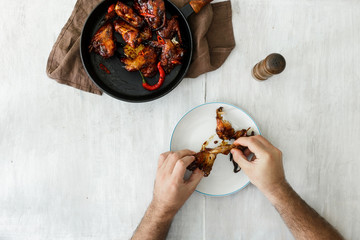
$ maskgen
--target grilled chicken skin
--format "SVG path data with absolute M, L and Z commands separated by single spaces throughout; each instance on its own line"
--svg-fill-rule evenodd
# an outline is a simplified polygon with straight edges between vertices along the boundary
M 134 3 L 134 7 L 139 13 L 141 15 L 145 18 L 145 20 L 152 29 L 153 30 L 157 30 L 161 28 L 165 25 L 166 21 L 165 8 L 165 4 L 163 0 L 135 0 Z
M 130 47 L 125 46 L 125 55 L 127 52 L 131 52 L 133 54 L 128 54 L 128 56 L 120 60 L 125 64 L 125 69 L 128 71 L 138 71 L 140 70 L 145 77 L 153 77 L 157 72 L 157 52 L 153 47 L 140 45 L 138 48 L 141 48 L 141 50 L 134 49 L 128 48 Z
M 132 8 L 125 4 L 119 1 L 118 1 L 115 7 L 115 11 L 117 15 L 123 19 L 125 21 L 134 27 L 139 28 L 143 25 L 144 22 L 142 17 L 139 16 Z
M 165 71 L 167 73 L 168 73 L 177 65 L 181 64 L 181 61 L 185 53 L 185 51 L 180 45 L 180 44 L 172 42 L 170 39 L 163 39 L 164 42 L 162 43 L 158 41 L 154 41 L 150 42 L 150 45 L 159 48 L 163 49 L 162 50 L 160 58 L 161 65 Z
M 164 39 L 171 39 L 177 34 L 179 41 L 180 44 L 182 44 L 182 40 L 178 19 L 177 21 L 177 16 L 173 16 L 170 20 L 167 20 L 165 26 L 159 30 L 157 32 L 158 35 Z
M 102 26 L 100 27 L 93 37 L 90 44 L 89 49 L 90 52 L 94 51 L 96 53 L 100 55 L 104 58 L 109 58 L 113 56 L 115 52 L 116 48 L 116 46 L 114 40 L 114 28 L 111 22 L 107 22 Z

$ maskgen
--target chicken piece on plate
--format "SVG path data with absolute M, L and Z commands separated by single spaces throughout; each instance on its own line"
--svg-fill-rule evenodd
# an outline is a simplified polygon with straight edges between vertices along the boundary
M 249 135 L 248 132 L 250 130 L 250 126 L 248 129 L 243 129 L 235 132 L 235 133 L 232 139 L 236 139 L 235 140 L 241 137 L 246 137 L 253 136 L 255 135 L 254 131 L 251 131 L 251 132 Z
M 135 13 L 133 9 L 120 1 L 118 1 L 115 7 L 115 13 L 125 21 L 134 27 L 139 28 L 143 25 L 144 21 L 143 20 L 140 16 Z
M 157 53 L 155 49 L 153 47 L 149 46 L 140 45 L 136 48 L 135 49 L 128 45 L 124 47 L 124 52 L 127 57 L 126 58 L 122 58 L 121 60 L 125 65 L 125 69 L 128 71 L 138 71 L 140 70 L 145 77 L 154 77 L 157 71 Z
M 162 28 L 165 24 L 166 20 L 165 9 L 165 4 L 163 0 L 135 0 L 134 7 L 139 13 L 140 15 L 144 16 L 145 20 L 152 29 L 155 30 Z
M 216 132 L 219 138 L 223 140 L 228 140 L 232 139 L 235 133 L 235 131 L 229 121 L 224 120 L 222 115 L 224 114 L 223 109 L 223 107 L 221 107 L 216 110 L 216 124 L 217 122 L 216 128 Z
M 218 154 L 222 154 L 227 155 L 230 153 L 231 149 L 235 148 L 240 150 L 244 152 L 248 147 L 233 145 L 235 144 L 229 144 L 223 140 L 219 147 L 211 148 L 206 148 L 207 140 L 203 145 L 201 151 L 195 154 L 195 160 L 188 166 L 187 170 L 194 171 L 197 167 L 204 172 L 205 177 L 209 175 L 215 160 Z M 224 140 L 236 139 L 240 137 L 245 137 L 254 136 L 254 131 L 251 132 L 251 134 L 247 134 L 250 128 L 236 131 L 232 128 L 231 123 L 223 119 L 222 115 L 223 113 L 223 107 L 221 107 L 216 110 L 216 121 L 217 123 L 216 132 L 219 137 Z M 230 158 L 234 165 L 234 173 L 240 171 L 239 166 L 234 162 L 233 158 Z
M 209 176 L 216 158 L 218 154 L 221 154 L 228 155 L 233 148 L 238 148 L 237 146 L 228 144 L 224 144 L 226 145 L 222 145 L 215 148 L 207 148 L 204 150 L 202 150 L 194 155 L 195 159 L 187 168 L 188 170 L 193 171 L 197 168 L 198 168 L 203 171 L 205 177 Z
M 171 39 L 177 34 L 180 44 L 182 44 L 181 32 L 180 31 L 179 24 L 177 18 L 177 16 L 173 16 L 170 20 L 167 20 L 165 26 L 159 30 L 157 32 L 158 35 L 164 39 Z
M 216 132 L 219 138 L 223 140 L 229 140 L 233 139 L 235 140 L 241 137 L 245 137 L 254 136 L 254 132 L 252 131 L 250 135 L 248 135 L 248 132 L 250 128 L 246 129 L 243 129 L 235 132 L 235 131 L 230 122 L 226 120 L 224 120 L 222 115 L 224 114 L 223 107 L 221 107 L 216 110 L 216 121 L 217 125 L 216 128 Z
M 195 159 L 187 168 L 188 170 L 193 171 L 197 168 L 198 168 L 204 172 L 204 176 L 207 177 L 210 173 L 212 169 L 212 167 L 218 154 L 221 154 L 228 155 L 232 149 L 236 148 L 242 151 L 246 151 L 247 147 L 241 146 L 237 146 L 233 144 L 228 144 L 225 142 L 221 142 L 223 143 L 219 146 L 214 148 L 207 148 L 203 149 L 199 152 L 194 155 Z M 244 129 L 240 131 L 245 131 L 244 137 L 249 137 L 250 135 L 247 135 L 247 130 Z M 239 167 L 239 166 L 234 164 L 234 172 L 239 172 L 235 170 Z M 252 133 L 251 135 L 253 135 L 253 131 Z
M 180 65 L 183 57 L 185 53 L 185 49 L 181 48 L 180 44 L 172 41 L 173 40 L 167 39 L 161 39 L 161 41 L 154 41 L 150 42 L 150 45 L 162 49 L 162 52 L 160 58 L 161 65 L 167 74 L 168 73 L 177 65 Z
M 139 34 L 139 30 L 124 21 L 120 20 L 116 20 L 115 19 L 114 24 L 115 31 L 122 35 L 122 37 L 126 43 L 130 45 L 131 47 L 135 48 L 140 42 Z
M 113 56 L 115 52 L 116 48 L 116 46 L 114 40 L 114 29 L 113 25 L 109 22 L 107 22 L 102 26 L 100 27 L 93 37 L 90 44 L 89 49 L 90 52 L 94 51 L 96 53 L 100 55 L 104 58 L 109 58 Z

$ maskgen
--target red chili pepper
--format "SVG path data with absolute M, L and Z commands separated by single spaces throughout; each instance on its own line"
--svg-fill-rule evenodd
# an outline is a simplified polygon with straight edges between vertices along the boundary
M 141 72 L 140 73 L 142 77 L 142 86 L 147 90 L 152 91 L 157 89 L 161 87 L 165 79 L 165 72 L 162 67 L 160 61 L 157 65 L 158 70 L 160 75 L 158 83 L 157 83 L 154 85 L 149 85 L 145 80 Z
M 108 13 L 110 13 L 115 10 L 115 4 L 112 4 L 108 9 Z
M 163 45 L 165 44 L 165 43 L 164 39 L 160 36 L 158 34 L 157 38 L 158 42 Z
M 155 15 L 148 13 L 140 13 L 140 15 L 146 17 L 155 18 Z
M 106 72 L 107 74 L 111 74 L 111 73 L 105 66 L 105 64 L 104 66 L 101 62 L 99 65 L 101 69 L 102 70 Z
M 180 61 L 176 60 L 172 60 L 171 63 L 175 65 L 179 65 L 182 63 Z

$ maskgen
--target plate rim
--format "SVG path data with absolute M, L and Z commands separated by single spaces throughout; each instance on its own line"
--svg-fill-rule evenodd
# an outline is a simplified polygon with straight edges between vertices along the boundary
M 173 139 L 174 133 L 179 124 L 182 120 L 184 118 L 191 112 L 198 108 L 199 108 L 206 105 L 215 104 L 221 104 L 231 106 L 239 110 L 249 117 L 252 120 L 256 127 L 259 133 L 259 135 L 262 135 L 260 129 L 254 119 L 245 111 L 241 108 L 235 105 L 224 102 L 207 102 L 209 103 L 204 103 L 194 107 L 186 112 L 178 121 L 173 130 L 170 141 L 170 152 Z M 195 191 L 201 194 L 208 196 L 217 197 L 221 197 L 230 195 L 235 193 L 243 189 L 249 185 L 250 183 L 250 179 L 245 185 L 238 189 L 232 192 L 224 194 L 218 194 L 220 195 L 206 193 L 199 191 L 195 189 Z

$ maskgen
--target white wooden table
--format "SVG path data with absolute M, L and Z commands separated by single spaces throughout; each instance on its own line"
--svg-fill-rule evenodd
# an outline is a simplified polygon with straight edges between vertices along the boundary
M 186 79 L 171 93 L 156 101 L 142 104 L 132 104 L 119 101 L 105 95 L 101 97 L 58 84 L 46 77 L 45 68 L 48 55 L 57 36 L 72 10 L 75 0 L 51 1 L 0 1 L 0 42 L 1 46 L 0 71 L 0 239 L 94 239 L 129 239 L 151 199 L 158 155 L 168 150 L 172 130 L 182 115 L 195 106 L 207 102 L 222 101 L 238 105 L 253 116 L 265 136 L 283 151 L 287 179 L 304 199 L 343 233 L 347 239 L 357 239 L 360 235 L 360 161 L 359 156 L 360 138 L 360 2 L 356 0 L 309 0 L 299 1 L 277 0 L 233 0 L 233 20 L 237 45 L 222 68 L 195 79 Z M 168 239 L 292 239 L 291 235 L 273 207 L 252 184 L 232 196 L 218 198 L 208 197 L 195 193 L 175 218 Z M 264 82 L 253 81 L 250 74 L 251 66 L 271 52 L 280 52 L 287 60 L 287 68 L 282 74 Z

